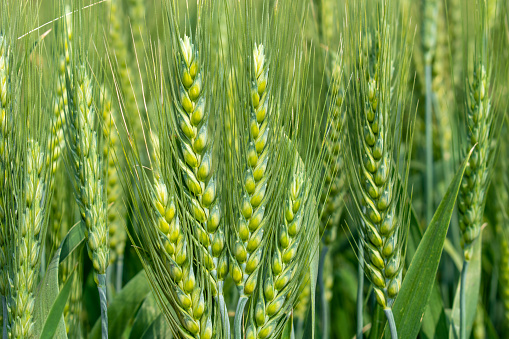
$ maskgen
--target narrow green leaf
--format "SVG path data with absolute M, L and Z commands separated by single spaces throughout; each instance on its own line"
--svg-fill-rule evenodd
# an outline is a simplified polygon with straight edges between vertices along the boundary
M 437 285 L 438 280 L 435 279 L 429 302 L 422 320 L 421 331 L 421 335 L 425 338 L 448 337 L 448 331 L 447 318 L 445 314 L 441 292 L 438 283 Z M 421 240 L 423 236 L 418 220 L 413 209 L 411 210 L 411 224 L 409 230 L 407 246 L 406 259 L 407 267 L 409 267 Z M 447 238 L 444 244 L 447 244 Z
M 293 326 L 293 316 L 292 313 L 288 318 L 285 327 L 282 332 L 281 335 L 280 339 L 291 339 L 292 332 Z
M 171 329 L 166 319 L 164 314 L 160 313 L 158 317 L 153 321 L 140 338 L 142 339 L 163 338 L 171 339 L 173 336 Z
M 108 333 L 110 338 L 120 338 L 124 332 L 125 328 L 125 324 L 129 322 L 133 319 L 141 304 L 151 290 L 145 271 L 144 270 L 139 272 L 136 276 L 129 281 L 121 291 L 117 293 L 108 308 L 108 318 L 109 324 Z M 99 318 L 94 325 L 88 339 L 101 338 L 101 322 Z
M 473 255 L 468 267 L 466 281 L 466 304 L 466 312 L 467 338 L 471 332 L 477 310 L 477 306 L 479 295 L 481 279 L 481 262 L 482 234 L 475 242 L 473 246 Z M 459 338 L 460 308 L 460 284 L 458 279 L 457 290 L 454 299 L 449 330 L 449 338 Z
M 53 306 L 60 294 L 59 287 L 59 277 L 58 272 L 59 264 L 69 256 L 74 251 L 80 247 L 84 240 L 84 234 L 83 227 L 80 223 L 71 228 L 65 237 L 48 266 L 44 277 L 36 296 L 34 311 L 35 327 L 35 333 L 36 337 L 41 337 L 41 333 Z M 63 315 L 60 315 L 60 319 L 54 337 L 59 338 L 67 338 Z
M 53 338 L 56 333 L 61 320 L 64 309 L 71 291 L 72 283 L 74 279 L 74 270 L 73 270 L 54 302 L 48 315 L 41 334 L 40 338 Z
M 63 241 L 61 245 L 60 255 L 59 259 L 59 263 L 61 263 L 77 248 L 84 243 L 85 239 L 85 227 L 83 223 L 79 222 L 70 229 Z
M 141 338 L 150 325 L 161 315 L 161 312 L 154 297 L 152 293 L 149 293 L 145 299 L 136 316 L 131 330 L 129 338 L 132 339 L 136 339 Z
M 316 288 L 318 272 L 319 262 L 319 237 L 318 234 L 315 238 L 314 243 L 315 252 L 312 255 L 312 261 L 310 267 L 310 288 L 311 292 L 310 296 L 311 306 L 308 311 L 308 313 L 305 330 L 304 330 L 302 338 L 309 338 L 314 339 L 315 335 L 315 318 L 316 296 Z
M 417 249 L 403 281 L 402 286 L 395 303 L 393 307 L 393 311 L 398 333 L 401 338 L 415 338 L 419 332 L 422 320 L 430 298 L 442 252 L 445 239 L 463 175 L 470 155 L 469 154 L 455 175 L 446 193 L 432 219 Z

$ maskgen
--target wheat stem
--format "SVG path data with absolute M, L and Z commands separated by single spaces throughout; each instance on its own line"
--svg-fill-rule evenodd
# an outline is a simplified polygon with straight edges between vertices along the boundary
M 121 290 L 122 288 L 123 275 L 124 257 L 123 255 L 119 255 L 116 266 L 116 287 L 115 287 L 117 292 Z
M 234 339 L 241 339 L 243 338 L 242 334 L 243 316 L 244 309 L 246 304 L 248 300 L 248 297 L 244 295 L 241 295 L 238 301 L 234 320 Z
M 466 302 L 465 298 L 466 296 L 466 283 L 467 273 L 469 262 L 464 258 L 461 274 L 460 287 L 460 335 L 459 339 L 466 339 L 467 336 L 466 331 Z
M 108 339 L 108 321 L 107 306 L 106 283 L 106 274 L 98 274 L 97 276 L 98 284 L 98 288 L 100 299 L 101 319 L 101 323 L 102 339 Z
M 385 308 L 384 311 L 388 321 L 391 335 L 391 339 L 398 339 L 397 329 L 396 326 L 392 310 L 392 308 Z

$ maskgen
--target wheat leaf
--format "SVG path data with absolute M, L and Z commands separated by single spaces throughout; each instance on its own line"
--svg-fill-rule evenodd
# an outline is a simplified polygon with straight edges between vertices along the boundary
M 470 155 L 468 155 L 462 165 L 456 173 L 446 193 L 434 215 L 418 247 L 406 274 L 400 291 L 393 308 L 394 316 L 399 336 L 403 338 L 415 338 L 419 332 L 421 323 L 430 298 L 442 252 L 445 239 L 463 175 Z

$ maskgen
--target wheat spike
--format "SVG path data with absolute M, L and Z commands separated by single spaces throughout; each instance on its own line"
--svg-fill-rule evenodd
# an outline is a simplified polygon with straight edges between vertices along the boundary
M 241 289 L 242 294 L 248 296 L 252 294 L 256 285 L 263 249 L 261 245 L 266 226 L 267 218 L 265 214 L 267 202 L 265 198 L 268 176 L 266 172 L 270 156 L 268 143 L 269 129 L 268 109 L 269 95 L 267 88 L 269 67 L 265 57 L 264 45 L 259 45 L 254 47 L 253 56 L 253 63 L 254 77 L 251 92 L 251 108 L 249 125 L 249 143 L 247 151 L 247 167 L 243 181 L 243 189 L 244 195 L 240 200 L 240 210 L 241 214 L 238 226 L 238 232 L 239 236 L 233 250 L 236 261 L 232 266 L 232 278 Z
M 402 184 L 398 180 L 397 167 L 398 162 L 394 155 L 399 153 L 398 135 L 399 131 L 395 122 L 399 106 L 394 101 L 405 100 L 408 56 L 403 48 L 399 58 L 395 58 L 395 48 L 393 38 L 395 24 L 387 11 L 389 7 L 385 0 L 378 3 L 373 26 L 361 27 L 360 33 L 354 34 L 353 49 L 359 51 L 352 54 L 352 58 L 358 61 L 354 67 L 355 76 L 359 78 L 358 84 L 354 84 L 348 99 L 351 104 L 354 125 L 349 139 L 353 158 L 349 166 L 353 181 L 352 189 L 359 216 L 359 223 L 365 256 L 365 270 L 372 283 L 378 303 L 385 309 L 391 309 L 401 286 L 404 251 L 405 227 L 405 216 L 407 204 L 406 196 L 401 186 L 405 187 L 406 179 Z M 399 78 L 394 75 L 394 59 L 397 63 Z
M 331 113 L 331 117 L 325 139 L 325 156 L 324 160 L 325 176 L 325 184 L 329 189 L 323 190 L 321 197 L 321 201 L 323 205 L 321 219 L 322 217 L 321 228 L 322 239 L 326 245 L 334 242 L 343 206 L 343 201 L 345 188 L 344 173 L 343 175 L 344 163 L 343 157 L 344 137 L 342 131 L 346 116 L 344 107 L 343 106 L 344 92 L 341 87 L 342 83 L 341 75 L 342 67 L 342 58 L 338 56 L 334 60 L 332 74 L 331 87 L 329 95 L 329 102 Z
M 202 253 L 205 267 L 210 273 L 215 293 L 222 292 L 219 285 L 221 276 L 217 274 L 218 263 L 225 247 L 225 239 L 223 227 L 220 227 L 222 220 L 221 202 L 217 198 L 220 188 L 217 181 L 213 166 L 213 147 L 209 129 L 209 115 L 206 104 L 206 94 L 203 87 L 207 80 L 203 68 L 198 51 L 187 35 L 180 42 L 179 59 L 180 97 L 176 107 L 176 111 L 179 130 L 178 151 L 178 164 L 187 189 L 185 193 L 189 210 L 196 224 L 195 235 L 203 248 Z
M 117 260 L 122 260 L 124 254 L 126 238 L 125 230 L 121 220 L 125 214 L 124 207 L 124 202 L 122 198 L 122 188 L 116 166 L 117 155 L 121 152 L 119 136 L 114 125 L 114 120 L 116 117 L 116 112 L 113 105 L 109 91 L 103 85 L 100 95 L 100 100 L 102 112 L 102 127 L 104 143 L 103 144 L 103 159 L 107 159 L 107 165 L 103 167 L 103 176 L 106 180 L 106 191 L 108 210 L 109 244 L 110 250 L 110 265 Z
M 41 236 L 44 232 L 44 225 L 46 220 L 47 192 L 47 176 L 44 152 L 36 141 L 29 141 L 24 171 L 25 176 L 23 191 L 19 195 L 20 199 L 18 207 L 19 214 L 15 229 L 13 230 L 16 252 L 9 264 L 9 278 L 11 282 L 8 301 L 10 311 L 9 318 L 9 332 L 11 338 L 24 338 L 33 336 L 34 324 L 33 316 L 35 301 L 35 296 L 40 266 Z
M 459 225 L 462 232 L 462 238 L 464 245 L 464 251 L 465 259 L 468 260 L 471 258 L 470 244 L 480 235 L 486 191 L 489 185 L 488 176 L 490 153 L 490 148 L 491 124 L 493 120 L 491 109 L 491 99 L 488 93 L 489 77 L 484 64 L 481 62 L 476 62 L 475 68 L 466 104 L 467 112 L 467 127 L 468 149 L 475 147 L 467 165 L 461 186 L 458 200 L 458 204 L 460 215 Z
M 278 229 L 273 253 L 269 268 L 265 273 L 263 288 L 263 297 L 257 298 L 254 314 L 258 338 L 267 338 L 272 334 L 276 327 L 275 319 L 281 316 L 281 311 L 287 299 L 289 291 L 295 286 L 293 282 L 299 263 L 298 249 L 302 250 L 301 241 L 306 227 L 302 224 L 307 221 L 305 213 L 308 211 L 305 205 L 307 200 L 308 188 L 305 173 L 304 164 L 298 155 L 294 161 L 290 185 L 287 189 L 287 196 L 284 211 L 283 223 Z M 249 259 L 246 266 L 250 269 L 252 265 Z
M 66 122 L 67 130 L 66 135 L 69 152 L 69 162 L 74 174 L 75 197 L 79 207 L 82 221 L 86 227 L 86 233 L 88 253 L 93 265 L 96 274 L 104 275 L 109 262 L 108 233 L 107 224 L 107 211 L 102 168 L 102 151 L 99 147 L 99 139 L 97 133 L 94 129 L 96 116 L 93 100 L 93 86 L 84 66 L 79 66 L 75 73 L 76 79 L 72 105 L 66 112 Z

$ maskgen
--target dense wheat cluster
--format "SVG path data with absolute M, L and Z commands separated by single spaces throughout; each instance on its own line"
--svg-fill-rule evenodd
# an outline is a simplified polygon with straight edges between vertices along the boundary
M 509 4 L 499 0 L 247 0 L 100 0 L 0 0 L 0 281 L 2 338 L 183 338 L 187 339 L 400 338 L 505 338 L 509 330 L 509 139 L 508 135 L 509 85 Z

